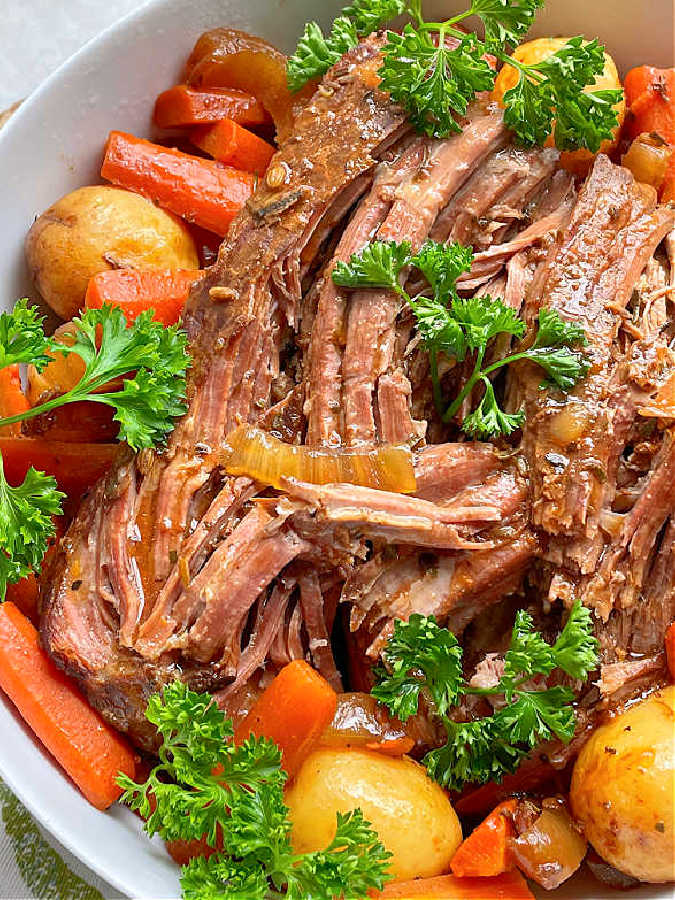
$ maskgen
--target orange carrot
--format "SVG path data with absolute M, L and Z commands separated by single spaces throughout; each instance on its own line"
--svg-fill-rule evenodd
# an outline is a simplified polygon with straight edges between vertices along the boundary
M 660 69 L 650 66 L 642 66 L 629 71 L 625 79 L 626 100 L 629 111 L 626 121 L 626 128 L 629 136 L 633 138 L 642 133 L 657 132 L 668 144 L 675 144 L 675 69 Z
M 38 622 L 38 609 L 39 581 L 35 574 L 30 574 L 16 583 L 7 585 L 6 592 L 6 600 L 13 602 L 18 609 L 37 626 Z M 53 521 L 56 528 L 56 534 L 50 541 L 41 567 L 44 572 L 55 552 L 59 541 L 65 530 L 63 517 L 54 517 Z
M 78 501 L 85 492 L 95 484 L 98 479 L 108 471 L 118 451 L 118 445 L 110 444 L 85 444 L 58 442 L 26 437 L 10 438 L 0 437 L 0 453 L 2 453 L 5 475 L 11 485 L 16 486 L 22 483 L 30 466 L 54 476 L 60 489 L 74 501 Z
M 177 864 L 182 866 L 187 864 L 193 859 L 199 857 L 203 857 L 207 859 L 215 853 L 223 850 L 222 834 L 219 829 L 218 838 L 216 842 L 216 847 L 209 845 L 205 836 L 199 839 L 185 840 L 172 840 L 166 842 L 166 848 L 168 853 Z
M 650 66 L 640 66 L 629 71 L 625 80 L 625 90 L 628 109 L 625 128 L 627 136 L 634 138 L 643 133 L 658 134 L 668 145 L 675 146 L 675 68 L 661 69 Z M 660 190 L 660 198 L 662 202 L 675 201 L 675 153 L 669 162 L 665 177 Z
M 253 95 L 234 89 L 197 89 L 184 85 L 176 85 L 158 96 L 154 112 L 155 123 L 160 128 L 173 128 L 214 123 L 227 118 L 244 125 L 259 125 L 271 121 L 269 116 L 260 102 Z
M 17 364 L 0 369 L 0 417 L 10 417 L 26 411 L 31 407 L 21 387 L 20 370 L 19 365 Z M 21 423 L 0 427 L 0 433 L 4 436 L 17 435 L 21 434 Z
M 104 722 L 88 704 L 69 679 L 58 669 L 41 648 L 38 633 L 35 628 L 13 603 L 7 602 L 0 607 L 0 687 L 7 694 L 36 735 L 62 766 L 92 805 L 102 810 L 114 803 L 122 792 L 115 782 L 119 771 L 133 777 L 135 773 L 135 755 L 123 738 Z
M 451 866 L 453 873 L 459 877 L 482 877 L 499 875 L 514 867 L 509 847 L 509 839 L 513 836 L 514 830 L 512 822 L 508 815 L 516 811 L 516 800 L 502 802 L 461 844 L 452 859 Z
M 379 900 L 424 900 L 436 898 L 440 900 L 535 900 L 521 874 L 515 870 L 493 878 L 460 878 L 450 875 L 388 884 L 382 892 L 371 892 L 370 896 Z
M 297 773 L 304 759 L 317 744 L 323 732 L 333 719 L 337 705 L 337 695 L 328 682 L 303 660 L 296 660 L 286 665 L 257 701 L 251 711 L 235 730 L 235 740 L 240 743 L 252 734 L 266 737 L 275 741 L 282 751 L 282 766 L 292 778 Z
M 167 325 L 175 324 L 179 320 L 188 297 L 192 284 L 204 275 L 200 270 L 152 271 L 141 271 L 130 269 L 119 269 L 100 272 L 90 279 L 85 296 L 85 308 L 100 308 L 107 303 L 121 308 L 124 312 L 128 323 L 132 323 L 140 313 L 149 309 L 154 309 L 153 319 Z
M 668 667 L 672 679 L 675 680 L 675 622 L 671 623 L 666 632 L 665 641 L 665 645 Z
M 182 217 L 224 237 L 232 220 L 250 197 L 255 187 L 255 176 L 224 166 L 217 162 L 196 157 L 137 138 L 129 134 L 114 131 L 109 134 L 101 175 L 113 183 L 141 194 Z
M 213 125 L 193 129 L 189 135 L 192 143 L 220 162 L 261 176 L 264 174 L 275 151 L 271 145 L 250 131 L 243 128 L 231 119 L 225 119 Z

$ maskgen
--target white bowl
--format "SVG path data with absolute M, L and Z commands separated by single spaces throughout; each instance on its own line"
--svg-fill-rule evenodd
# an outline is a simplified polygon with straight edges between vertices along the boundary
M 103 144 L 109 129 L 122 129 L 142 136 L 150 134 L 154 96 L 175 82 L 195 39 L 203 30 L 220 25 L 232 25 L 258 33 L 288 50 L 293 46 L 306 18 L 329 20 L 343 3 L 323 0 L 154 0 L 100 35 L 70 59 L 32 95 L 0 133 L 0 171 L 2 175 L 2 201 L 0 205 L 0 283 L 3 289 L 2 307 L 9 308 L 14 300 L 31 292 L 24 266 L 23 239 L 35 216 L 67 191 L 97 180 Z M 121 807 L 104 814 L 92 808 L 18 719 L 10 703 L 0 696 L 0 774 L 41 823 L 68 849 L 117 889 L 130 896 L 152 900 L 179 897 L 178 871 L 158 840 L 150 842 L 141 832 L 139 819 Z M 548 7 L 540 16 L 535 33 L 600 36 L 623 70 L 640 63 L 673 66 L 673 0 L 548 0 Z M 554 897 L 615 898 L 594 882 L 576 881 Z M 663 898 L 673 896 L 669 887 L 643 886 L 632 898 Z M 447 11 L 460 4 L 456 0 L 438 0 L 428 8 Z

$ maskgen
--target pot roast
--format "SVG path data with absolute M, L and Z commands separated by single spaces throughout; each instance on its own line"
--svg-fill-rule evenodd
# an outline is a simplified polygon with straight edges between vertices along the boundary
M 462 133 L 443 140 L 417 136 L 378 85 L 380 38 L 370 38 L 330 70 L 274 159 L 258 190 L 231 228 L 215 264 L 190 296 L 184 319 L 193 359 L 188 381 L 189 409 L 162 452 L 121 452 L 113 471 L 87 497 L 60 547 L 41 599 L 41 637 L 53 660 L 77 680 L 93 707 L 143 749 L 153 750 L 155 735 L 144 714 L 148 696 L 176 677 L 213 694 L 235 716 L 275 672 L 291 659 L 305 657 L 340 691 L 344 675 L 332 652 L 335 634 L 346 644 L 351 687 L 364 690 L 395 619 L 422 612 L 464 636 L 478 674 L 503 650 L 513 605 L 528 605 L 542 622 L 558 621 L 577 596 L 593 611 L 602 648 L 602 670 L 582 701 L 578 737 L 569 748 L 546 750 L 561 766 L 578 747 L 588 723 L 606 707 L 661 681 L 663 628 L 675 617 L 675 436 L 665 397 L 673 370 L 675 333 L 673 311 L 675 210 L 657 206 L 655 192 L 601 155 L 582 186 L 559 168 L 556 150 L 515 147 L 498 108 L 483 99 L 469 107 Z M 526 363 L 510 371 L 499 387 L 512 410 L 524 404 L 527 416 L 519 445 L 463 442 L 455 422 L 444 426 L 434 410 L 427 356 L 399 296 L 385 289 L 345 293 L 330 279 L 332 268 L 372 240 L 408 240 L 416 249 L 428 238 L 472 244 L 476 259 L 460 285 L 462 292 L 499 295 L 531 324 L 542 304 L 584 327 L 589 341 L 590 373 L 569 395 L 540 391 L 538 374 Z M 290 483 L 280 492 L 224 472 L 222 451 L 228 434 L 243 422 L 254 423 L 288 442 L 330 447 L 407 443 L 414 449 L 417 493 L 411 496 L 349 485 Z M 447 389 L 459 390 L 470 372 L 461 364 L 442 372 Z M 503 342 L 492 349 L 496 357 L 509 351 Z

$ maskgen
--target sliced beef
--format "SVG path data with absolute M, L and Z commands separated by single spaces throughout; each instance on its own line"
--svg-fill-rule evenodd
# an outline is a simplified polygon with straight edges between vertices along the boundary
M 614 346 L 624 311 L 637 281 L 661 240 L 673 225 L 674 211 L 656 205 L 656 195 L 643 185 L 636 184 L 628 170 L 612 165 L 606 157 L 599 156 L 576 204 L 570 223 L 532 284 L 532 295 L 526 300 L 530 307 L 548 306 L 557 310 L 562 317 L 585 327 L 592 370 L 567 396 L 539 390 L 539 374 L 523 366 L 518 374 L 523 384 L 527 419 L 522 443 L 530 465 L 534 524 L 548 535 L 548 556 L 553 562 L 577 565 L 582 573 L 592 571 L 597 561 L 601 510 L 607 507 L 618 462 L 633 415 L 630 401 L 615 378 L 617 362 Z
M 191 684 L 211 688 L 230 680 L 242 633 L 243 605 L 255 602 L 252 583 L 242 583 L 239 610 L 221 625 L 217 641 L 226 652 L 212 659 L 204 647 L 199 650 L 200 661 L 191 659 L 190 630 L 206 635 L 205 621 L 212 621 L 222 583 L 203 584 L 193 597 L 187 596 L 214 551 L 243 527 L 242 511 L 229 500 L 227 480 L 220 475 L 217 448 L 227 432 L 239 421 L 253 421 L 268 405 L 285 325 L 294 318 L 303 271 L 312 265 L 305 252 L 336 204 L 343 210 L 345 193 L 363 190 L 362 177 L 372 178 L 378 154 L 402 132 L 403 116 L 377 88 L 379 41 L 373 38 L 349 53 L 332 72 L 332 91 L 318 92 L 298 118 L 294 135 L 274 158 L 268 177 L 232 226 L 216 264 L 189 299 L 185 317 L 193 363 L 188 382 L 189 411 L 173 432 L 166 452 L 122 459 L 105 482 L 94 491 L 69 530 L 42 601 L 41 639 L 56 662 L 76 677 L 94 705 L 142 746 L 150 744 L 144 714 L 146 696 L 169 678 L 182 674 Z M 166 625 L 152 614 L 160 596 L 163 607 L 185 618 L 168 623 L 171 634 L 187 634 L 188 645 L 157 655 L 154 628 Z M 284 546 L 281 559 L 291 552 Z

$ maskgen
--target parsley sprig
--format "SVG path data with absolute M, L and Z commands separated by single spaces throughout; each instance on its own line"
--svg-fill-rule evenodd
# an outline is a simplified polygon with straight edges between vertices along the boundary
M 22 484 L 16 487 L 10 486 L 5 477 L 1 453 L 0 455 L 0 601 L 4 600 L 7 586 L 17 582 L 38 568 L 45 554 L 49 540 L 53 538 L 56 532 L 52 517 L 62 514 L 61 502 L 65 495 L 58 490 L 55 479 L 30 467 Z
M 235 747 L 232 726 L 208 694 L 196 694 L 180 682 L 174 682 L 149 699 L 146 715 L 161 735 L 160 761 L 142 785 L 121 774 L 118 782 L 125 791 L 122 800 L 143 816 L 149 835 L 157 833 L 166 839 L 200 839 L 204 834 L 214 847 L 220 835 L 223 850 L 207 859 L 199 857 L 183 868 L 181 881 L 184 900 L 263 900 L 281 896 L 295 900 L 330 900 L 334 897 L 364 898 L 372 888 L 380 890 L 388 879 L 387 868 L 389 856 L 359 810 L 337 816 L 335 840 L 323 851 L 295 855 L 290 844 L 291 825 L 283 796 L 286 774 L 281 768 L 281 753 L 274 742 L 253 736 Z
M 471 268 L 473 257 L 471 249 L 458 244 L 445 245 L 427 241 L 417 254 L 413 253 L 409 243 L 375 242 L 351 257 L 348 263 L 338 262 L 331 277 L 337 285 L 351 289 L 380 287 L 396 291 L 412 308 L 419 332 L 429 353 L 435 404 L 444 422 L 449 422 L 454 418 L 477 384 L 483 383 L 484 392 L 479 404 L 461 423 L 464 432 L 479 439 L 511 434 L 523 424 L 523 410 L 510 414 L 499 408 L 490 376 L 500 368 L 522 360 L 529 360 L 544 370 L 546 376 L 541 386 L 568 392 L 588 370 L 588 363 L 583 354 L 574 348 L 587 343 L 583 329 L 562 320 L 555 310 L 542 309 L 539 313 L 538 328 L 531 345 L 501 359 L 486 364 L 486 354 L 492 340 L 499 335 L 511 335 L 519 339 L 525 336 L 525 323 L 501 299 L 484 296 L 461 298 L 457 290 L 457 278 Z M 457 397 L 450 404 L 444 399 L 439 371 L 440 355 L 462 362 L 471 354 L 474 360 L 473 370 Z M 403 275 L 411 268 L 417 269 L 428 282 L 430 290 L 412 297 L 402 286 Z
M 189 360 L 186 350 L 187 336 L 177 327 L 166 328 L 151 320 L 152 312 L 142 313 L 129 328 L 122 310 L 109 306 L 87 311 L 79 318 L 74 318 L 70 344 L 59 343 L 45 335 L 44 320 L 25 300 L 19 300 L 11 313 L 0 313 L 0 368 L 29 363 L 42 372 L 57 353 L 79 355 L 86 366 L 79 382 L 68 392 L 14 415 L 0 419 L 0 426 L 9 425 L 38 416 L 64 405 L 85 400 L 106 404 L 115 410 L 114 419 L 120 424 L 119 437 L 136 450 L 162 442 L 173 427 L 174 419 L 186 411 L 186 371 Z M 22 484 L 15 487 L 7 483 L 0 454 L 0 601 L 4 599 L 7 586 L 38 570 L 50 540 L 55 534 L 54 517 L 62 514 L 61 502 L 65 495 L 59 491 L 54 478 L 30 467 Z
M 604 50 L 595 40 L 585 44 L 581 37 L 573 38 L 547 60 L 527 65 L 514 60 L 507 54 L 526 34 L 544 0 L 474 0 L 466 10 L 442 22 L 429 22 L 424 19 L 421 0 L 358 0 L 344 9 L 326 36 L 315 22 L 308 23 L 295 53 L 288 62 L 288 84 L 294 92 L 311 80 L 320 77 L 362 38 L 404 13 L 411 19 L 400 33 L 388 31 L 380 73 L 382 86 L 404 109 L 419 132 L 440 138 L 461 130 L 460 120 L 477 93 L 493 89 L 497 74 L 488 61 L 487 53 L 515 67 L 519 74 L 519 82 L 503 96 L 506 122 L 524 145 L 543 144 L 555 123 L 554 136 L 556 145 L 561 151 L 583 146 L 596 153 L 602 141 L 610 137 L 619 120 L 613 106 L 620 101 L 621 91 L 612 90 L 584 92 L 604 70 Z M 484 40 L 457 27 L 471 15 L 480 19 L 484 28 Z
M 443 746 L 428 753 L 424 760 L 431 777 L 448 789 L 460 790 L 466 782 L 484 783 L 501 780 L 505 774 L 514 772 L 523 758 L 538 744 L 555 736 L 567 744 L 573 736 L 575 727 L 574 692 L 561 684 L 537 690 L 530 681 L 538 676 L 548 677 L 557 669 L 577 680 L 585 680 L 599 663 L 590 612 L 576 600 L 558 640 L 552 646 L 534 629 L 532 617 L 522 609 L 517 614 L 509 648 L 505 656 L 503 674 L 496 686 L 484 688 L 473 687 L 463 680 L 461 647 L 452 632 L 438 626 L 434 618 L 413 614 L 408 622 L 396 621 L 393 633 L 382 656 L 384 666 L 375 671 L 378 682 L 371 693 L 403 722 L 416 713 L 423 696 L 445 728 L 448 740 Z M 504 703 L 490 716 L 467 722 L 456 722 L 448 715 L 464 695 L 498 696 Z
M 120 308 L 106 305 L 101 309 L 90 309 L 73 319 L 72 344 L 61 343 L 45 337 L 42 320 L 24 301 L 19 301 L 12 313 L 0 315 L 0 368 L 18 362 L 31 362 L 41 371 L 52 360 L 47 353 L 76 354 L 85 362 L 85 370 L 79 382 L 67 392 L 18 414 L 0 419 L 0 427 L 35 417 L 67 404 L 86 400 L 111 406 L 115 410 L 114 419 L 120 424 L 119 437 L 135 449 L 147 448 L 162 442 L 173 427 L 175 419 L 186 411 L 186 370 L 189 362 L 186 334 L 177 326 L 166 327 L 152 320 L 152 311 L 143 312 L 129 327 Z M 111 384 L 123 378 L 122 386 L 111 391 Z

